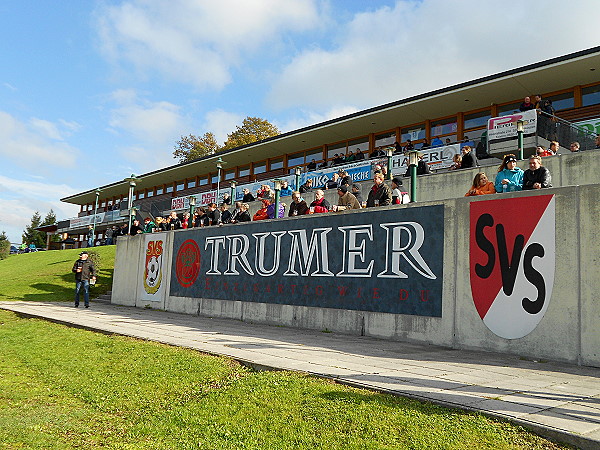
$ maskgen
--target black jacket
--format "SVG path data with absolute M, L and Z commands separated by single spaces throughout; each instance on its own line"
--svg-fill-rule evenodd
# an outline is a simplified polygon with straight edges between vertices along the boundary
M 95 269 L 93 264 L 91 260 L 88 259 L 84 260 L 80 259 L 75 262 L 71 272 L 75 273 L 75 277 L 76 281 L 80 281 L 85 280 L 89 281 L 91 277 L 95 276 Z M 82 272 L 77 272 L 78 267 L 82 268 Z
M 535 183 L 540 183 L 542 188 L 547 188 L 552 187 L 551 180 L 551 176 L 549 170 L 543 166 L 539 166 L 541 167 L 534 171 L 530 169 L 525 170 L 523 177 L 523 190 L 532 190 Z
M 478 167 L 479 165 L 477 158 L 473 150 L 470 151 L 470 152 L 463 155 L 461 164 L 461 168 L 467 168 Z

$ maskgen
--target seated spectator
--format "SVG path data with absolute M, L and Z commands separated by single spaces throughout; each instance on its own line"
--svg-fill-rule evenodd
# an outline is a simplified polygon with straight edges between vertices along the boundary
M 558 142 L 556 141 L 551 141 L 550 144 L 549 148 L 549 152 L 551 152 L 553 156 L 554 155 L 558 154 L 558 153 L 560 146 Z
M 466 145 L 461 149 L 462 157 L 461 168 L 471 168 L 479 166 L 479 164 L 475 152 L 472 151 L 472 146 Z
M 313 158 L 309 164 L 307 165 L 307 169 L 308 171 L 312 171 L 316 170 L 317 166 L 317 164 L 314 158 Z
M 334 156 L 333 165 L 341 165 L 345 163 L 345 156 L 340 153 L 341 154 L 337 155 Z
M 168 217 L 169 230 L 176 230 L 181 229 L 181 221 L 174 210 L 170 214 L 169 219 Z
M 552 187 L 551 180 L 551 176 L 549 170 L 541 164 L 541 157 L 533 154 L 529 159 L 529 168 L 523 173 L 523 190 L 528 190 L 546 188 Z
M 236 220 L 238 215 L 241 213 L 241 208 L 242 202 L 238 201 L 239 202 L 235 202 L 235 207 L 233 211 L 231 213 L 230 223 L 235 223 Z
M 503 161 L 498 170 L 495 181 L 495 188 L 497 193 L 508 192 L 521 191 L 523 184 L 523 170 L 517 167 L 517 160 L 514 154 L 509 154 L 504 157 Z
M 445 141 L 445 145 L 447 146 L 452 144 L 452 143 L 450 139 L 451 138 L 446 138 Z
M 475 143 L 469 139 L 469 138 L 466 134 L 461 144 L 461 148 L 468 145 L 469 146 L 472 148 L 475 147 Z
M 363 201 L 362 192 L 361 186 L 357 183 L 354 183 L 353 182 L 351 191 L 354 196 L 356 197 L 360 204 L 361 202 L 361 205 Z
M 220 216 L 220 223 L 222 224 L 226 224 L 231 223 L 232 213 L 227 209 L 227 205 L 224 203 L 222 203 L 219 208 Z
M 355 152 L 355 159 L 356 161 L 360 160 L 364 160 L 364 153 L 357 148 Z
M 144 220 L 144 224 L 143 233 L 153 233 L 156 226 L 154 222 L 152 221 L 150 217 L 146 217 Z
M 414 150 L 414 146 L 411 139 L 407 139 L 407 143 L 405 147 L 404 148 L 404 152 L 408 152 Z
M 252 194 L 248 188 L 244 188 L 243 191 L 243 197 L 242 201 L 246 203 L 252 202 L 255 201 L 255 197 Z
M 328 162 L 329 161 L 325 160 L 317 167 L 322 168 L 327 168 L 328 166 Z
M 520 111 L 523 112 L 535 109 L 535 105 L 531 102 L 530 97 L 525 97 L 524 100 L 523 104 L 522 102 L 519 108 Z
M 340 179 L 339 182 L 340 185 L 350 185 L 352 184 L 352 180 L 347 171 L 343 170 L 338 171 Z
M 229 193 L 225 192 L 223 195 L 223 199 L 222 203 L 224 203 L 226 205 L 231 205 L 231 201 L 232 201 Z
M 284 180 L 281 185 L 280 194 L 280 196 L 291 196 L 293 192 L 291 188 L 289 188 L 288 183 L 288 181 Z
M 311 178 L 310 178 L 306 180 L 306 181 L 302 186 L 301 184 L 299 191 L 301 192 L 299 193 L 304 193 L 311 192 L 312 190 L 312 185 L 313 183 Z
M 269 205 L 267 206 L 267 210 L 268 218 L 271 219 L 275 218 L 275 202 L 271 201 Z M 279 202 L 279 209 L 278 218 L 282 218 L 285 217 L 285 210 L 286 204 L 282 202 Z
M 305 200 L 301 196 L 300 191 L 295 191 L 292 195 L 292 201 L 289 208 L 289 216 L 293 216 L 304 215 L 308 213 L 309 209 L 308 205 L 307 205 Z
M 361 209 L 361 205 L 353 194 L 348 191 L 347 185 L 343 185 L 338 188 L 337 191 L 339 197 L 337 205 L 333 205 L 333 211 L 342 211 L 348 209 Z
M 232 223 L 245 222 L 250 222 L 251 218 L 249 212 L 249 205 L 246 203 L 242 203 L 240 207 L 241 211 L 236 217 L 235 221 Z
M 132 224 L 129 235 L 130 234 L 132 236 L 143 233 L 143 226 L 141 225 L 139 220 L 135 219 Z
M 429 165 L 423 160 L 424 156 L 421 152 L 419 152 L 418 157 L 417 171 L 417 175 L 419 175 L 430 174 L 431 172 L 429 168 Z M 410 176 L 410 166 L 409 166 L 404 176 L 406 177 Z
M 580 150 L 580 146 L 579 142 L 575 141 L 570 144 L 570 151 L 573 152 L 579 152 Z
M 443 146 L 444 144 L 442 140 L 438 137 L 434 137 L 432 141 L 430 146 L 433 148 L 436 147 Z
M 349 150 L 349 151 L 346 157 L 346 163 L 350 163 L 355 161 L 355 156 L 352 150 Z
M 539 145 L 536 149 L 536 154 L 541 157 L 553 156 L 554 155 L 551 151 L 547 150 L 544 146 Z
M 270 199 L 261 199 L 262 203 L 262 207 L 255 213 L 252 219 L 253 221 L 257 221 L 269 219 L 269 215 L 267 209 L 268 207 L 271 203 Z
M 274 198 L 274 192 L 273 192 L 268 184 L 265 184 L 261 186 L 261 187 L 257 192 L 257 198 Z
M 218 208 L 216 203 L 211 203 L 207 205 L 208 210 L 207 214 L 209 221 L 209 225 L 212 226 L 216 226 L 220 225 L 221 221 L 221 213 L 219 209 Z
M 369 156 L 371 158 L 385 157 L 385 152 L 381 149 L 380 148 L 376 148 Z
M 332 178 L 327 180 L 324 187 L 326 190 L 331 189 L 336 189 L 339 187 L 340 183 L 340 178 L 337 172 L 332 175 Z
M 410 202 L 409 193 L 400 191 L 399 187 L 403 184 L 401 180 L 395 177 L 391 180 L 392 200 L 392 204 L 405 204 Z
M 461 168 L 462 159 L 462 155 L 458 154 L 455 154 L 453 157 L 452 161 L 453 161 L 452 165 L 450 166 L 448 170 L 456 170 Z
M 196 210 L 193 223 L 194 223 L 194 227 L 203 227 L 208 226 L 210 225 L 210 221 L 208 216 L 204 207 L 197 207 Z
M 328 201 L 324 197 L 324 191 L 320 189 L 315 191 L 315 199 L 310 205 L 310 209 L 311 213 L 325 213 L 327 212 L 332 208 Z
M 483 159 L 490 158 L 490 156 L 487 152 L 487 150 L 485 144 L 481 141 L 479 141 L 476 146 L 476 148 L 475 152 L 478 159 Z
M 384 175 L 380 173 L 376 173 L 374 176 L 374 184 L 369 192 L 366 207 L 383 206 L 387 206 L 391 204 L 392 200 L 392 195 L 390 187 L 384 183 Z
M 428 149 L 430 146 L 427 140 L 428 139 L 424 139 L 422 145 L 421 144 L 421 149 Z
M 491 194 L 495 194 L 496 190 L 493 182 L 489 181 L 486 174 L 484 172 L 480 172 L 475 175 L 471 188 L 464 196 L 473 196 Z

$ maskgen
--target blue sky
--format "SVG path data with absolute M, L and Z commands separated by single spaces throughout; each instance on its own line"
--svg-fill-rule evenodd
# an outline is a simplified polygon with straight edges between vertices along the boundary
M 213 131 L 220 142 L 247 116 L 260 116 L 287 131 L 373 106 L 600 44 L 596 31 L 597 2 L 593 0 L 570 2 L 552 0 L 509 3 L 480 0 L 366 1 L 330 0 L 129 0 L 125 1 L 37 0 L 0 0 L 0 231 L 5 230 L 12 242 L 20 242 L 22 231 L 36 210 L 44 216 L 52 207 L 60 219 L 75 216 L 78 208 L 59 202 L 59 198 L 173 164 L 173 145 L 183 135 Z

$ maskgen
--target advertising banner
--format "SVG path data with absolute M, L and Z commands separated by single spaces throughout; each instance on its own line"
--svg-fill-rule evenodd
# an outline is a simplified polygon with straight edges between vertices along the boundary
M 301 184 L 304 184 L 308 179 L 312 179 L 314 187 L 320 187 L 325 185 L 327 181 L 333 178 L 333 174 L 341 170 L 347 171 L 353 182 L 359 182 L 368 180 L 372 178 L 372 162 L 368 160 L 360 162 L 336 166 L 326 168 L 319 170 L 303 173 L 301 177 Z
M 444 225 L 444 205 L 417 208 L 371 209 L 355 213 L 315 215 L 294 219 L 268 221 L 221 227 L 208 227 L 175 234 L 174 240 L 170 295 L 179 297 L 233 300 L 415 315 L 441 318 L 442 310 Z
M 166 233 L 149 233 L 144 235 L 144 244 L 143 248 L 144 256 L 141 260 L 144 262 L 144 269 L 142 279 L 140 282 L 142 286 L 141 293 L 141 300 L 156 302 L 162 301 L 164 295 L 165 275 L 163 269 L 164 262 L 163 257 L 163 253 L 165 242 Z
M 104 212 L 92 215 L 74 218 L 69 219 L 69 229 L 84 227 L 95 224 L 93 223 L 99 224 L 103 222 L 105 218 L 105 213 Z
M 503 139 L 513 139 L 517 137 L 517 121 L 522 120 L 524 123 L 524 135 L 528 135 L 535 134 L 537 126 L 537 110 L 531 110 L 523 112 L 489 119 L 487 129 L 488 143 Z

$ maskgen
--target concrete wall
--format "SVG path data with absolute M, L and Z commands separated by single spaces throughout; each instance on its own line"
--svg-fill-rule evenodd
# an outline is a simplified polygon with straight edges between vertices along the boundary
M 598 286 L 600 244 L 596 236 L 596 224 L 600 223 L 600 185 L 586 185 L 538 191 L 444 200 L 444 274 L 441 318 L 310 307 L 208 299 L 172 297 L 168 296 L 170 277 L 166 277 L 166 297 L 164 303 L 140 301 L 140 277 L 143 272 L 143 237 L 119 238 L 112 301 L 117 304 L 158 307 L 170 311 L 207 316 L 232 318 L 246 321 L 320 330 L 326 329 L 343 333 L 366 335 L 395 340 L 423 342 L 457 348 L 466 348 L 501 352 L 539 359 L 559 360 L 600 367 L 600 328 L 598 324 L 600 305 L 595 292 Z M 556 201 L 556 262 L 553 289 L 548 308 L 542 320 L 530 334 L 518 339 L 504 339 L 491 332 L 479 316 L 472 299 L 469 264 L 470 203 L 498 199 L 543 195 L 554 194 Z M 173 234 L 189 232 L 181 230 L 167 234 L 165 269 L 170 273 Z M 395 208 L 414 208 L 443 202 L 435 201 L 400 206 Z M 370 214 L 368 209 L 349 214 Z M 460 179 L 460 173 L 448 175 Z M 515 211 L 515 217 L 527 211 Z M 556 158 L 560 168 L 561 162 L 561 158 Z M 235 232 L 243 232 L 240 227 Z

